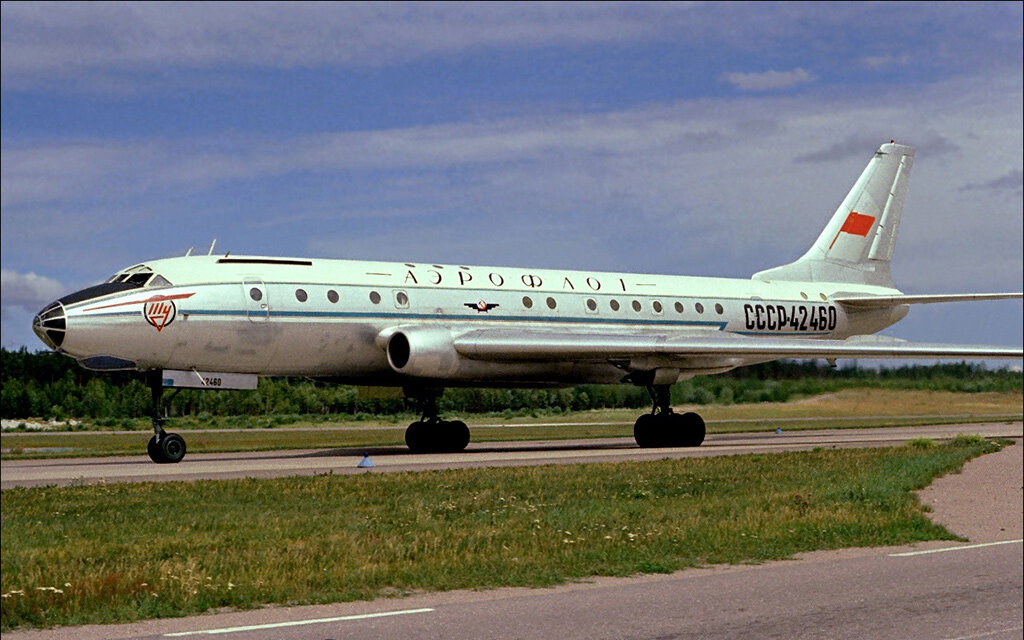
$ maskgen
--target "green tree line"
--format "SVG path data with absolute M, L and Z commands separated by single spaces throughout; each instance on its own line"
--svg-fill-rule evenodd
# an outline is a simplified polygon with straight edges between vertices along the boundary
M 815 361 L 778 361 L 742 368 L 716 376 L 702 376 L 676 384 L 672 389 L 673 403 L 697 405 L 715 403 L 783 402 L 798 397 L 860 387 L 940 390 L 962 392 L 1005 391 L 1022 389 L 1022 372 L 1004 369 L 988 370 L 983 365 L 961 363 L 879 369 L 853 366 L 832 368 Z M 75 361 L 57 353 L 1 350 L 2 370 L 2 418 L 13 419 L 32 417 L 115 419 L 149 416 L 152 396 L 140 373 L 97 373 L 80 368 Z M 410 411 L 402 398 L 360 393 L 358 387 L 328 384 L 303 378 L 263 378 L 255 391 L 219 391 L 181 390 L 168 405 L 170 415 L 327 415 L 350 414 L 390 415 Z M 583 385 L 562 389 L 448 389 L 439 403 L 442 412 L 474 413 L 540 412 L 551 413 L 604 408 L 641 408 L 651 404 L 645 389 L 627 385 Z

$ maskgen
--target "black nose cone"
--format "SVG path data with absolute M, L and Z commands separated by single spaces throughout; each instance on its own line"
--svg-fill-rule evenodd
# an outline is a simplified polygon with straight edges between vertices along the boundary
M 36 315 L 33 322 L 33 330 L 40 339 L 51 349 L 59 350 L 64 340 L 66 332 L 66 317 L 63 306 L 59 301 L 50 304 Z

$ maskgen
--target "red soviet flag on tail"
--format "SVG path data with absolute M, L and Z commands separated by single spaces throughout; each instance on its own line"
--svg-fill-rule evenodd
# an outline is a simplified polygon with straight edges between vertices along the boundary
M 866 215 L 851 211 L 834 239 L 829 247 L 830 250 L 835 244 L 841 233 L 846 233 L 866 237 L 874 224 L 876 218 L 872 216 Z

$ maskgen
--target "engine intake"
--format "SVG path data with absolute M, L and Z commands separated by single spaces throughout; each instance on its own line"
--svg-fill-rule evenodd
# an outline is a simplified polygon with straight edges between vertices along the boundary
M 398 373 L 417 377 L 438 378 L 451 376 L 459 369 L 461 357 L 454 348 L 452 333 L 447 329 L 431 327 L 398 330 L 388 338 L 386 350 L 389 364 Z

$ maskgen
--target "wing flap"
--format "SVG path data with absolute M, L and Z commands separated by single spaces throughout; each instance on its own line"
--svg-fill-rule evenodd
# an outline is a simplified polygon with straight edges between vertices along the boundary
M 471 359 L 493 361 L 601 361 L 649 357 L 694 358 L 714 357 L 727 358 L 878 358 L 924 358 L 955 359 L 1022 358 L 1022 348 L 909 342 L 886 337 L 860 337 L 843 340 L 833 340 L 751 337 L 728 333 L 685 335 L 657 335 L 575 334 L 533 331 L 478 330 L 467 333 L 453 340 L 458 354 Z

